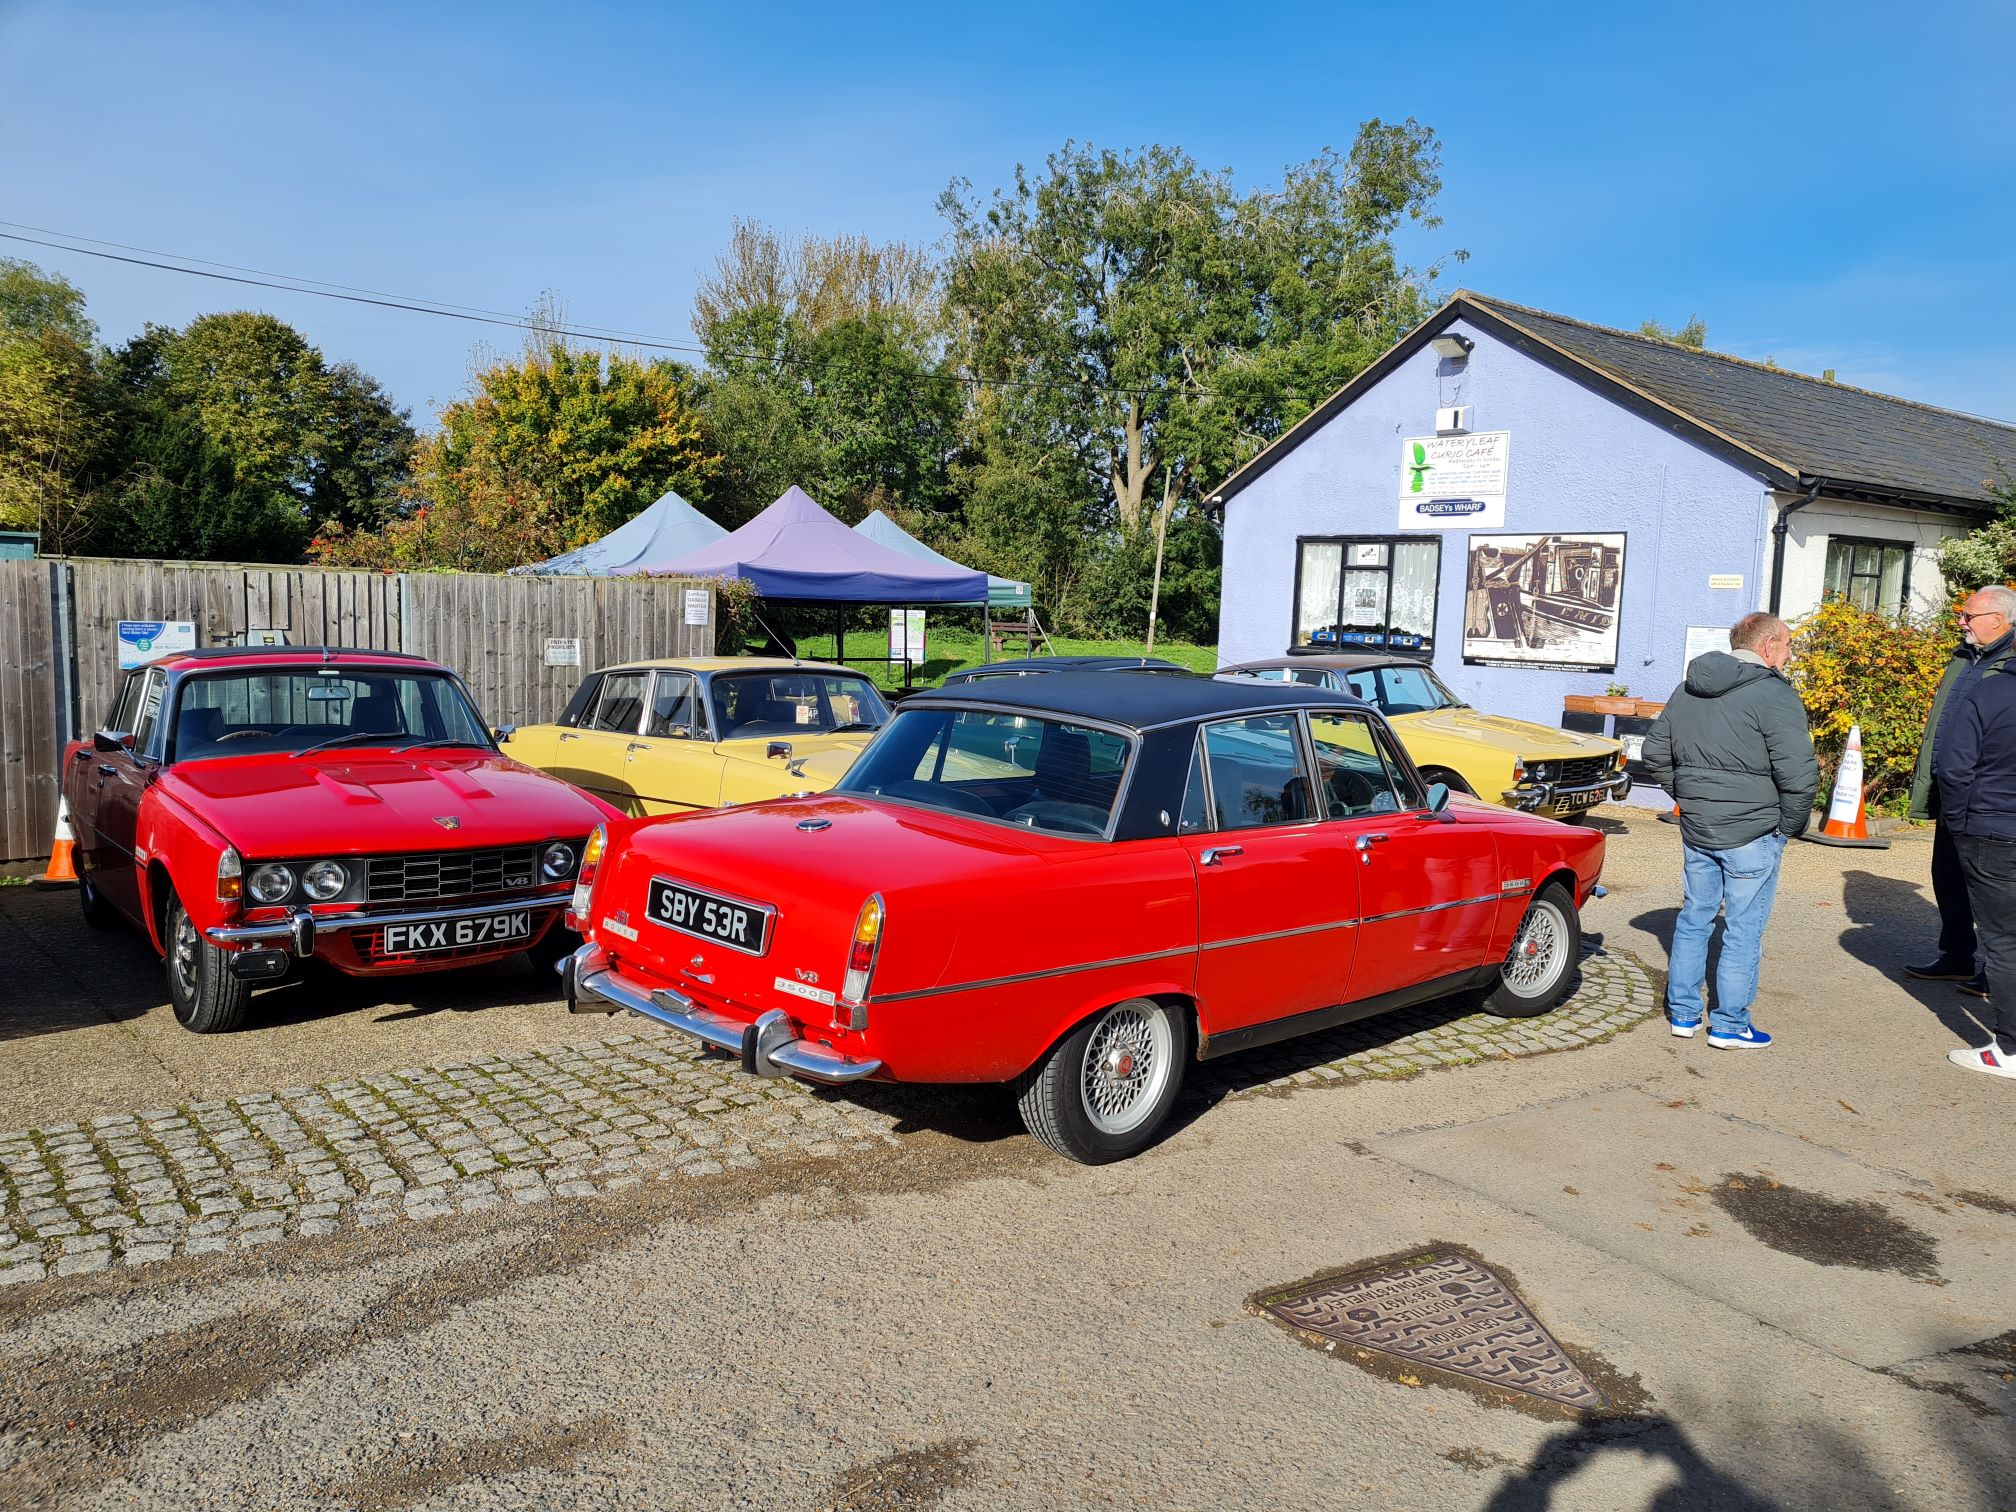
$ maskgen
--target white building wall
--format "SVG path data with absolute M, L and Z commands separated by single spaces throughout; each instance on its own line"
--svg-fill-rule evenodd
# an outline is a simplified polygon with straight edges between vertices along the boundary
M 1829 539 L 1837 536 L 1906 544 L 1913 548 L 1910 572 L 1910 610 L 1915 615 L 1936 614 L 1946 609 L 1948 594 L 1938 563 L 1937 548 L 1940 541 L 1968 533 L 1968 522 L 1952 514 L 1876 505 L 1824 497 L 1790 515 L 1781 596 L 1781 614 L 1791 620 L 1814 611 L 1821 599 Z M 1773 500 L 1780 509 L 1798 496 L 1781 494 Z

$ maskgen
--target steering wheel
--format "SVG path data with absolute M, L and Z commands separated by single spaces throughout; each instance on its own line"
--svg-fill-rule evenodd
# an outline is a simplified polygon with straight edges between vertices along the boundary
M 897 798 L 908 798 L 930 807 L 979 815 L 991 818 L 996 817 L 994 810 L 983 801 L 973 795 L 952 787 L 915 780 L 908 780 L 886 784 L 880 790 L 882 795 Z
M 1332 770 L 1327 781 L 1334 815 L 1367 811 L 1376 799 L 1377 791 L 1371 781 L 1362 774 L 1340 767 Z

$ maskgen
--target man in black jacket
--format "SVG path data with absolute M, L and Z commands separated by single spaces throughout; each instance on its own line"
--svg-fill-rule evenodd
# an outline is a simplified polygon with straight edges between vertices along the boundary
M 1947 713 L 1981 674 L 2011 658 L 2012 638 L 2009 619 L 1990 608 L 1986 613 L 1969 614 L 1967 609 L 1977 607 L 1971 598 L 1961 612 L 1962 636 L 1938 685 L 1918 752 L 1908 811 L 1912 819 L 1939 821 L 1940 810 L 1933 772 L 1938 741 Z M 1935 822 L 1931 866 L 1933 892 L 1941 923 L 1937 958 L 1905 966 L 1906 973 L 1917 978 L 1957 981 L 1960 991 L 1986 998 L 1986 977 L 1976 970 L 1977 944 L 1975 922 L 1953 832 L 1944 822 Z
M 1982 1047 L 1953 1050 L 1948 1058 L 1965 1068 L 2016 1081 L 2016 668 L 2007 657 L 1983 657 L 1984 669 L 1950 697 L 1938 732 L 1933 769 L 1941 825 L 1951 832 L 1973 913 L 1988 988 L 1990 1040 Z M 1972 594 L 1959 612 L 1970 639 L 1992 650 L 2009 641 L 2011 616 L 2016 614 L 2016 590 L 1994 585 Z
M 1802 703 L 1780 670 L 1790 657 L 1790 632 L 1784 621 L 1756 612 L 1741 619 L 1730 631 L 1731 653 L 1709 652 L 1696 657 L 1644 741 L 1643 760 L 1654 782 L 1673 796 L 1679 808 L 1684 858 L 1683 901 L 1670 952 L 1666 1008 L 1674 1035 L 1691 1038 L 1701 1026 L 1708 946 L 1719 906 L 1724 916 L 1724 936 L 1707 1039 L 1714 1048 L 1763 1048 L 1773 1039 L 1750 1022 L 1761 963 L 1763 933 L 1773 904 L 1784 845 L 1808 826 L 1819 774 Z

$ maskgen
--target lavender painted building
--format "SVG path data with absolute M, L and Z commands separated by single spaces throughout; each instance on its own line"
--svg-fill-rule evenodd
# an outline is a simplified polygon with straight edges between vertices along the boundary
M 1688 653 L 1758 607 L 1796 619 L 1833 591 L 1891 612 L 1932 613 L 1946 600 L 1935 554 L 1938 541 L 1971 528 L 1993 507 L 1987 484 L 2000 467 L 2016 472 L 2016 428 L 1539 312 L 1463 292 L 1221 486 L 1226 545 L 1219 650 L 1223 662 L 1322 650 L 1396 649 L 1431 660 L 1445 683 L 1479 707 L 1552 725 L 1561 722 L 1564 696 L 1626 687 L 1639 698 L 1664 699 L 1681 678 Z

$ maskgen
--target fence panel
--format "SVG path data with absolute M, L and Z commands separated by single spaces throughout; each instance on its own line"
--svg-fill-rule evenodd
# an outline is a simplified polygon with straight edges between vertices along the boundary
M 58 804 L 57 760 L 64 735 L 59 707 L 63 686 L 56 618 L 60 570 L 46 560 L 0 561 L 0 862 L 37 858 L 49 854 Z

